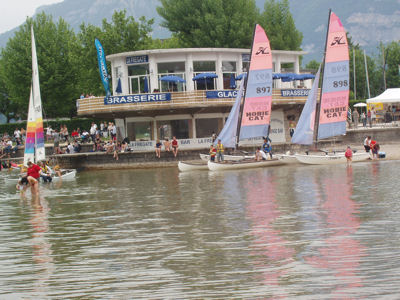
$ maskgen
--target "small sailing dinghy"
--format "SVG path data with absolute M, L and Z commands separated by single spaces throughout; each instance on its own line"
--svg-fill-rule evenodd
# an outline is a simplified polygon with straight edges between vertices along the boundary
M 323 63 L 322 89 L 319 103 L 317 103 L 319 81 L 321 66 L 318 71 L 314 82 L 292 138 L 292 142 L 297 144 L 308 145 L 314 144 L 316 150 L 318 140 L 346 134 L 346 123 L 349 98 L 349 53 L 346 32 L 339 18 L 330 10 Z M 344 155 L 344 151 L 330 152 L 318 152 L 310 151 L 305 154 L 295 154 L 296 159 L 300 162 L 306 164 L 329 164 L 344 163 L 347 161 Z M 352 161 L 359 161 L 368 159 L 368 153 L 362 152 L 354 152 Z
M 27 165 L 28 161 L 35 162 L 44 161 L 46 160 L 44 139 L 41 96 L 40 92 L 39 73 L 36 49 L 33 27 L 32 25 L 31 28 L 32 61 L 32 80 L 29 103 L 25 145 L 24 158 L 24 165 Z M 63 170 L 60 177 L 54 175 L 53 179 L 75 178 L 76 170 Z
M 246 139 L 268 137 L 271 116 L 272 96 L 272 55 L 269 40 L 264 30 L 260 25 L 256 24 L 254 30 L 253 41 L 250 64 L 247 76 L 241 82 L 238 94 L 227 121 L 217 140 L 221 140 L 222 144 L 226 147 L 234 147 L 236 150 L 240 140 Z M 208 166 L 210 170 L 223 170 L 274 166 L 283 163 L 278 159 L 255 161 L 254 156 L 253 159 L 245 159 L 238 161 L 208 162 Z M 241 105 L 243 90 L 245 90 L 243 104 Z

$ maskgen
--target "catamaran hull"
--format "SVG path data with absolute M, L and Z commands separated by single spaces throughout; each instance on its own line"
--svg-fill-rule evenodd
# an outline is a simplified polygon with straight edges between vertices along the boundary
M 323 155 L 318 155 L 308 154 L 310 155 L 302 154 L 295 154 L 296 159 L 301 163 L 306 164 L 318 165 L 333 164 L 337 164 L 346 163 L 347 161 L 346 157 L 345 157 L 344 153 L 339 153 L 335 154 Z M 364 161 L 370 158 L 369 154 L 365 152 L 363 153 L 354 153 L 352 159 L 353 162 Z
M 208 170 L 208 168 L 207 163 L 203 161 L 199 162 L 183 162 L 179 161 L 178 163 L 178 167 L 179 171 L 184 172 L 199 170 Z
M 295 155 L 281 154 L 275 154 L 275 156 L 281 160 L 283 164 L 294 164 L 299 162 L 296 157 Z
M 237 155 L 224 155 L 224 160 L 235 161 L 240 161 L 244 159 L 249 159 L 254 158 L 254 154 L 253 156 Z M 204 154 L 200 154 L 200 158 L 204 161 L 209 161 L 210 159 L 210 155 Z
M 259 161 L 248 161 L 230 162 L 226 162 L 220 163 L 208 161 L 208 169 L 212 171 L 234 170 L 237 169 L 259 168 L 281 165 L 283 164 L 281 160 L 279 159 L 271 159 L 273 160 Z
M 76 175 L 76 170 L 72 169 L 70 169 L 62 171 L 62 173 L 61 177 L 57 176 L 55 176 L 54 175 L 53 180 L 68 180 L 75 179 Z

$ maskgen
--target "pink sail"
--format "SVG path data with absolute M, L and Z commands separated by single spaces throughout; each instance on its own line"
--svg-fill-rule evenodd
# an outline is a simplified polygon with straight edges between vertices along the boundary
M 240 131 L 240 140 L 250 138 L 267 136 L 268 134 L 271 115 L 272 91 L 272 55 L 269 40 L 263 28 L 257 24 L 255 28 L 253 44 L 251 54 L 250 68 L 249 69 L 243 110 Z
M 320 112 L 318 132 L 318 139 L 341 135 L 346 133 L 346 123 L 349 95 L 349 59 L 348 44 L 345 30 L 339 18 L 331 12 L 327 36 L 327 40 L 323 81 L 321 96 Z

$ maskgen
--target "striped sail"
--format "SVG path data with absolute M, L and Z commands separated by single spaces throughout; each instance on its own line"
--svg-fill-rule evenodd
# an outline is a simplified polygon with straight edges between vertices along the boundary
M 251 57 L 250 66 L 248 74 L 248 79 L 246 87 L 244 104 L 242 114 L 240 133 L 240 140 L 250 138 L 267 136 L 269 131 L 269 127 L 271 115 L 272 91 L 272 57 L 270 45 L 268 38 L 263 28 L 257 24 L 255 28 L 253 44 L 251 52 Z
M 24 161 L 24 165 L 26 165 L 28 161 L 36 162 L 38 161 L 45 160 L 45 155 L 44 134 L 43 130 L 42 107 L 40 91 L 39 76 L 36 48 L 33 29 L 33 25 L 31 28 L 32 58 L 32 84 L 31 88 L 29 104 L 27 125 L 25 146 Z
M 320 66 L 316 75 L 313 85 L 303 109 L 291 141 L 296 144 L 309 145 L 313 144 L 314 134 L 315 117 L 316 111 L 316 107 L 318 95 L 318 90 L 320 74 L 321 66 Z
M 28 162 L 29 161 L 30 161 L 34 162 L 35 158 L 35 146 L 36 126 L 34 110 L 33 101 L 32 89 L 31 87 L 30 94 L 29 104 L 28 115 L 27 123 L 26 136 L 25 146 L 24 157 L 24 165 L 26 166 Z
M 330 18 L 327 39 L 324 70 L 322 91 L 320 107 L 320 112 L 318 134 L 318 139 L 320 139 L 346 134 L 346 123 L 349 95 L 349 59 L 348 44 L 344 28 L 339 18 L 332 12 Z

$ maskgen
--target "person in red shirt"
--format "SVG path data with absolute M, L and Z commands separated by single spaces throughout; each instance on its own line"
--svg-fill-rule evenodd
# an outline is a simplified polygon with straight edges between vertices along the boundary
M 372 158 L 375 159 L 373 158 L 378 158 L 378 153 L 380 149 L 380 147 L 378 143 L 374 140 L 371 140 L 370 145 L 372 153 Z
M 345 151 L 345 156 L 347 160 L 347 165 L 350 165 L 352 161 L 352 159 L 353 153 L 350 146 L 348 146 L 346 152 Z
M 172 151 L 174 155 L 174 157 L 176 157 L 178 152 L 178 142 L 175 136 L 173 136 L 173 139 L 171 144 L 172 146 Z
M 27 176 L 30 176 L 38 180 L 40 176 L 41 169 L 38 165 L 34 164 L 30 161 L 29 160 L 28 165 Z

